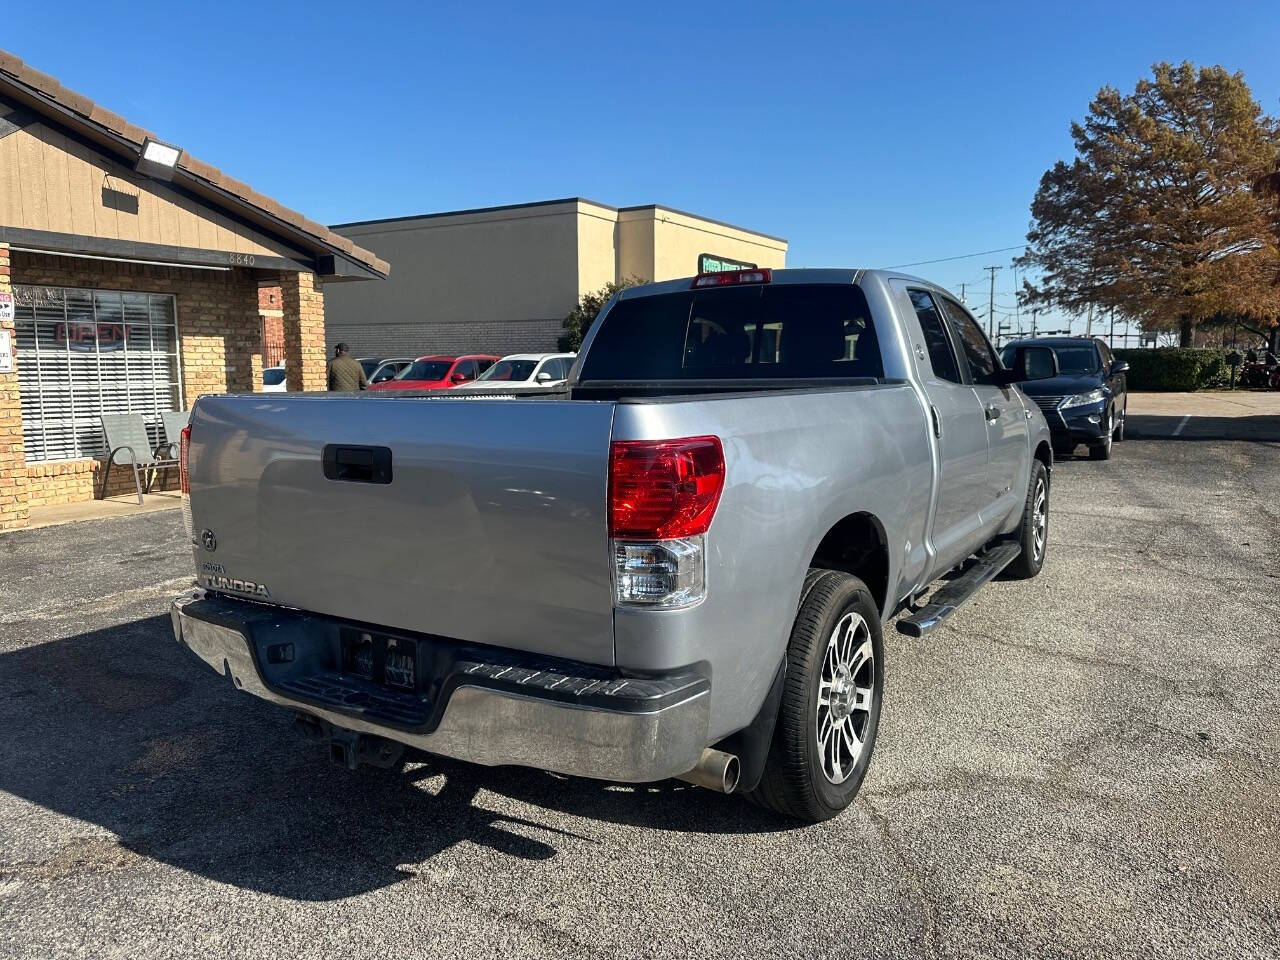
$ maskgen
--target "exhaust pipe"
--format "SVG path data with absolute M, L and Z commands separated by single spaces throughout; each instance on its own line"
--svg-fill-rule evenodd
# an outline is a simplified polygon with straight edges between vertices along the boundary
M 732 794 L 736 789 L 739 781 L 740 767 L 738 756 L 720 750 L 705 748 L 695 768 L 675 778 L 707 789 L 726 794 Z

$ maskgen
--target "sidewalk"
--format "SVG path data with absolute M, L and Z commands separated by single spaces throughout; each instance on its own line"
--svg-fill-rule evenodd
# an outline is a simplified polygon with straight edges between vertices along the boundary
M 1130 392 L 1128 399 L 1128 411 L 1130 415 L 1196 416 L 1237 417 L 1257 415 L 1280 416 L 1280 391 L 1237 391 L 1174 393 Z
M 1126 433 L 1133 438 L 1196 440 L 1214 439 L 1280 442 L 1280 391 L 1246 391 L 1242 390 L 1188 393 L 1129 393 Z
M 136 494 L 130 494 L 105 499 L 37 507 L 30 509 L 28 525 L 23 529 L 27 530 L 61 524 L 154 512 L 179 508 L 181 504 L 181 496 L 177 491 L 146 494 L 142 505 L 138 504 Z

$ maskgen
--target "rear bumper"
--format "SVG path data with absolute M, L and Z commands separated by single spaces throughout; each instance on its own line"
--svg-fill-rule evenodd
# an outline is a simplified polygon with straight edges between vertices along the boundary
M 416 692 L 401 693 L 341 673 L 340 632 L 366 629 L 329 618 L 233 600 L 195 589 L 173 600 L 171 615 L 175 638 L 242 691 L 353 731 L 384 737 L 432 753 L 485 765 L 521 765 L 573 775 L 627 782 L 651 782 L 691 771 L 707 745 L 710 687 L 706 678 L 693 674 L 631 679 L 595 666 L 520 656 L 494 648 L 474 647 L 436 638 L 415 638 L 420 679 Z

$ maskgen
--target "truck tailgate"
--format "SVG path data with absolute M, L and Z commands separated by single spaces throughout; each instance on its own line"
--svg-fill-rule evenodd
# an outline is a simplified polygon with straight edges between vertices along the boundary
M 607 526 L 607 480 L 612 403 L 587 401 L 260 394 L 201 398 L 192 416 L 190 487 L 196 558 L 202 585 L 212 576 L 261 584 L 273 603 L 384 626 L 608 665 L 614 662 Z M 374 483 L 357 468 L 348 480 L 327 478 L 323 455 L 327 446 L 359 459 L 360 447 L 390 450 L 391 481 Z

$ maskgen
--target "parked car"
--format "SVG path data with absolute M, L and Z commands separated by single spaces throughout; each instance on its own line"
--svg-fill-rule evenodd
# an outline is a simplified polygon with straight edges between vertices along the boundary
M 486 765 L 514 764 L 615 781 L 646 782 L 676 776 L 716 791 L 746 791 L 771 808 L 808 821 L 832 817 L 850 803 L 867 769 L 878 729 L 885 672 L 884 621 L 909 606 L 897 629 L 918 637 L 937 626 L 997 573 L 1034 577 L 1046 558 L 1052 454 L 1044 416 L 1011 384 L 1056 372 L 1053 351 L 1035 343 L 1016 350 L 1006 370 L 975 320 L 952 294 L 926 281 L 884 271 L 751 269 L 633 287 L 614 295 L 591 327 L 564 397 L 509 396 L 478 404 L 455 392 L 407 401 L 393 394 L 321 398 L 297 393 L 269 406 L 243 396 L 201 396 L 182 442 L 182 486 L 200 587 L 175 599 L 172 620 L 177 638 L 239 689 L 301 714 L 342 764 L 393 763 L 404 745 Z M 933 580 L 963 564 L 963 572 L 930 595 Z
M 393 379 L 407 367 L 414 362 L 412 358 L 393 358 L 381 361 L 372 373 L 366 373 L 367 382 L 371 385 Z
M 474 380 L 500 358 L 492 355 L 469 355 L 458 357 L 439 355 L 419 357 L 406 367 L 394 378 L 370 385 L 370 391 L 395 390 L 409 390 L 420 391 L 448 389 Z
M 262 372 L 262 392 L 286 392 L 287 388 L 286 373 L 285 367 L 281 365 L 264 368 Z
M 553 387 L 563 384 L 568 376 L 576 355 L 571 353 L 565 354 L 533 354 L 508 355 L 492 365 L 475 380 L 460 387 L 462 389 L 499 388 L 511 390 L 520 390 Z
M 1074 337 L 1056 337 L 1014 341 L 1003 348 L 1002 356 L 1007 364 L 1020 348 L 1031 344 L 1050 348 L 1057 359 L 1059 376 L 1022 384 L 1022 389 L 1042 409 L 1052 434 L 1055 456 L 1070 455 L 1080 443 L 1088 445 L 1091 459 L 1106 460 L 1111 456 L 1113 441 L 1124 440 L 1127 405 L 1126 373 L 1130 367 L 1127 362 L 1115 359 L 1106 343 L 1096 338 Z
M 378 357 L 364 357 L 362 358 L 356 358 L 358 363 L 360 364 L 364 372 L 366 380 L 370 380 L 373 374 L 384 361 L 384 358 Z

